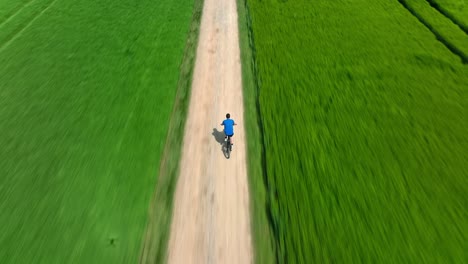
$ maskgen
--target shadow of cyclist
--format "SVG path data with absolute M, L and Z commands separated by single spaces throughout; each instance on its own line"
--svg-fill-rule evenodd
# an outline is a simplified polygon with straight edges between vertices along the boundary
M 224 142 L 224 140 L 225 136 L 224 131 L 218 131 L 218 129 L 217 128 L 213 128 L 213 130 L 212 134 L 217 142 L 222 145 Z
M 226 151 L 225 146 L 225 135 L 224 131 L 218 131 L 217 128 L 213 128 L 213 130 L 212 134 L 215 139 L 221 146 L 221 150 L 226 158 L 229 159 L 230 157 L 229 153 Z

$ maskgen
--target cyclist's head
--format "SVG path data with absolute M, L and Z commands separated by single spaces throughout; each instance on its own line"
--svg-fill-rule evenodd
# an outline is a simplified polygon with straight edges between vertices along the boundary
M 226 115 L 226 118 L 230 119 L 228 118 L 230 118 L 230 114 L 228 112 Z

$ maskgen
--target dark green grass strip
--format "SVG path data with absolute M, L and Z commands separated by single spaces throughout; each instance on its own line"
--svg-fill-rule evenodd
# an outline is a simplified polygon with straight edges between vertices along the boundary
M 167 245 L 170 233 L 170 226 L 172 217 L 173 201 L 175 188 L 178 177 L 179 165 L 180 157 L 183 146 L 182 144 L 187 111 L 190 98 L 190 90 L 192 82 L 193 69 L 196 57 L 196 53 L 201 19 L 204 0 L 195 0 L 194 4 L 190 30 L 187 40 L 183 60 L 180 69 L 180 76 L 176 98 L 170 121 L 168 134 L 160 166 L 159 177 L 149 209 L 149 214 L 145 233 L 143 238 L 142 247 L 142 251 L 140 257 L 140 263 L 166 263 Z
M 435 26 L 433 22 L 432 24 L 429 19 L 436 17 L 438 15 L 431 14 L 425 10 L 421 2 L 416 1 L 398 0 L 405 8 L 423 24 L 431 31 L 438 40 L 448 48 L 451 52 L 460 57 L 463 64 L 468 64 L 468 46 L 465 46 L 468 42 L 463 40 L 468 40 L 466 37 L 459 41 L 454 40 L 449 37 L 452 34 L 457 34 L 452 32 L 445 32 Z
M 468 25 L 467 25 L 461 20 L 456 16 L 449 11 L 448 9 L 443 6 L 440 5 L 437 0 L 427 0 L 432 7 L 452 21 L 454 23 L 467 34 L 468 34 Z M 468 20 L 468 12 L 466 15 Z
M 255 70 L 255 46 L 248 6 L 246 0 L 238 0 L 237 4 L 239 27 L 239 39 L 241 52 L 243 93 L 244 103 L 244 117 L 246 121 L 245 125 L 247 137 L 247 153 L 248 169 L 251 205 L 251 229 L 253 234 L 255 263 L 276 263 L 275 249 L 276 241 L 272 234 L 273 224 L 271 217 L 269 202 L 270 197 L 268 179 L 266 175 L 266 161 L 264 153 L 263 134 L 263 128 L 258 97 L 258 88 Z

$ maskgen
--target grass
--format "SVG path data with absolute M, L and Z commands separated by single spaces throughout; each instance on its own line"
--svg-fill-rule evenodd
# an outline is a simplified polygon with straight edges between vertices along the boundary
M 246 132 L 248 140 L 247 145 L 248 150 L 247 155 L 250 193 L 256 195 L 250 195 L 251 203 L 251 208 L 250 213 L 252 222 L 251 227 L 255 251 L 254 253 L 255 263 L 274 263 L 275 259 L 274 242 L 271 232 L 268 216 L 268 199 L 267 192 L 268 184 L 264 169 L 265 164 L 264 155 L 262 131 L 258 102 L 258 93 L 254 71 L 255 67 L 255 61 L 254 57 L 255 51 L 254 39 L 251 30 L 251 22 L 247 2 L 244 0 L 237 0 L 239 32 L 239 42 L 241 51 L 243 95 L 244 101 L 244 116 Z
M 3 0 L 1 1 L 2 9 L 0 9 L 0 25 L 4 24 L 5 23 L 10 19 L 21 12 L 22 11 L 32 5 L 36 5 L 36 9 L 37 7 L 37 3 L 35 3 L 35 0 L 22 0 L 18 1 L 14 0 Z
M 406 1 L 408 0 L 399 0 L 400 3 L 423 24 L 433 33 L 438 40 L 442 43 L 451 51 L 458 56 L 459 56 L 463 63 L 468 64 L 468 35 L 456 24 L 437 10 L 436 8 L 432 8 L 428 2 L 424 0 Z
M 269 202 L 267 210 L 271 215 L 276 261 L 282 263 L 462 263 L 467 261 L 466 246 L 467 214 L 466 207 L 468 148 L 466 113 L 468 78 L 468 68 L 416 18 L 396 1 L 268 1 L 247 0 L 254 39 L 256 83 L 259 89 L 260 125 L 263 129 L 266 169 L 267 199 L 260 187 L 251 187 L 257 200 Z M 249 111 L 255 112 L 252 102 L 246 99 Z M 243 66 L 251 63 L 244 56 Z M 253 143 L 249 141 L 249 152 Z
M 468 3 L 463 0 L 426 0 L 444 15 L 450 19 L 461 28 L 464 32 L 468 34 Z
M 133 3 L 109 1 L 88 1 L 82 2 L 37 0 L 21 9 L 14 1 L 4 1 L 6 8 L 0 14 L 0 128 L 2 134 L 0 141 L 0 209 L 0 263 L 126 263 L 138 261 L 142 238 L 148 214 L 148 205 L 156 183 L 161 155 L 163 151 L 179 80 L 179 71 L 192 15 L 193 1 L 141 1 Z
M 181 144 L 184 133 L 185 119 L 188 108 L 194 63 L 196 58 L 196 52 L 204 0 L 195 0 L 194 2 L 192 19 L 186 45 L 183 60 L 180 69 L 180 75 L 175 103 L 171 116 L 171 120 L 169 126 L 168 134 L 159 172 L 159 179 L 150 206 L 146 230 L 145 239 L 143 243 L 142 254 L 140 260 L 141 263 L 166 263 L 167 244 L 170 233 L 170 226 L 172 218 L 173 200 L 176 183 L 178 178 L 179 160 L 183 146 Z

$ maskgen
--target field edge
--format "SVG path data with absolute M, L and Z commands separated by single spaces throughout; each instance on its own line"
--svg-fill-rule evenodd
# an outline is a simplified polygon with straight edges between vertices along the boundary
M 149 211 L 145 231 L 142 238 L 139 263 L 166 263 L 167 247 L 170 232 L 170 225 L 172 217 L 173 201 L 174 193 L 179 171 L 179 162 L 182 150 L 181 140 L 183 137 L 187 111 L 190 99 L 190 94 L 197 47 L 204 0 L 194 0 L 194 4 L 192 18 L 188 34 L 183 58 L 180 67 L 180 75 L 178 83 L 177 92 L 171 116 L 163 153 L 160 163 L 159 175 L 149 207 Z
M 268 217 L 269 213 L 268 200 L 268 184 L 266 175 L 266 171 L 261 122 L 258 102 L 258 88 L 255 71 L 255 60 L 254 56 L 255 50 L 252 31 L 250 25 L 251 24 L 247 0 L 236 0 L 237 4 L 239 35 L 239 42 L 241 57 L 241 67 L 244 105 L 244 113 L 247 153 L 247 165 L 250 197 L 251 228 L 253 237 L 254 259 L 254 263 L 277 263 L 274 247 L 274 240 L 272 234 L 272 223 Z

